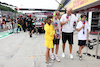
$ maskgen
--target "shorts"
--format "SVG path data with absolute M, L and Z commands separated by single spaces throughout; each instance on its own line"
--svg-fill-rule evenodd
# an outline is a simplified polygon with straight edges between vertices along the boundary
M 72 33 L 68 33 L 62 32 L 62 42 L 65 43 L 66 43 L 67 39 L 68 40 L 69 44 L 73 44 L 73 31 Z
M 32 27 L 28 27 L 28 31 L 32 31 L 34 29 L 33 25 Z
M 3 28 L 6 28 L 6 24 L 3 24 Z
M 86 40 L 78 40 L 78 46 L 81 46 L 86 45 Z
M 57 44 L 55 45 L 59 45 L 59 39 L 54 39 L 53 42 L 54 45 Z
M 6 28 L 7 26 L 9 30 L 10 28 L 10 26 L 12 30 L 12 26 L 11 22 L 6 22 Z

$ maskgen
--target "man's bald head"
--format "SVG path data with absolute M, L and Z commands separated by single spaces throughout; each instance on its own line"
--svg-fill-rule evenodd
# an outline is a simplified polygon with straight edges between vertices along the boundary
M 72 12 L 72 8 L 66 8 L 68 16 L 69 14 L 70 16 Z
M 67 11 L 72 11 L 72 8 L 67 8 Z

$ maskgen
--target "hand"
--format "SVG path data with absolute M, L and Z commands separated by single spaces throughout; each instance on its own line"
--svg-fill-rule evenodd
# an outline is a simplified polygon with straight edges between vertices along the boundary
M 60 38 L 61 40 L 61 36 L 60 34 Z
M 68 19 L 64 22 L 67 23 L 68 23 L 69 19 Z
M 55 39 L 57 39 L 57 35 L 54 35 Z
M 84 23 L 82 27 L 86 26 L 85 25 Z
M 57 30 L 57 28 L 56 26 L 54 30 Z

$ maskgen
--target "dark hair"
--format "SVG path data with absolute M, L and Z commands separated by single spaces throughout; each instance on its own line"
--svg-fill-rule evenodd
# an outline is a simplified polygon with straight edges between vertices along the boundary
M 49 18 L 53 18 L 53 16 L 52 15 L 48 15 L 47 17 L 47 21 Z
M 48 23 L 48 19 L 53 18 L 53 16 L 52 15 L 48 15 L 46 19 L 44 20 L 45 24 Z
M 81 17 L 82 19 L 85 15 L 85 17 L 88 17 L 84 14 L 82 14 Z

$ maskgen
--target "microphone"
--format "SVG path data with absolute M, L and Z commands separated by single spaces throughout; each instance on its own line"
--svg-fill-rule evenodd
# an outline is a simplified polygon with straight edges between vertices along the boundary
M 85 21 L 83 21 L 83 24 L 85 24 Z
M 69 15 L 67 15 L 66 18 L 67 20 L 69 17 Z
M 56 23 L 55 21 L 54 26 L 57 27 L 58 25 L 57 21 Z

